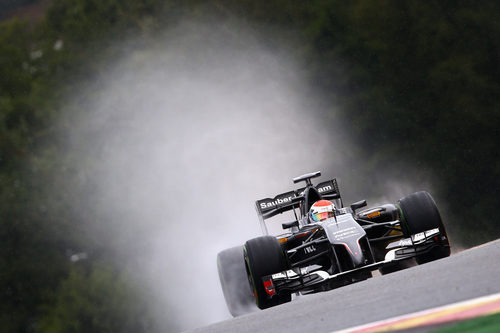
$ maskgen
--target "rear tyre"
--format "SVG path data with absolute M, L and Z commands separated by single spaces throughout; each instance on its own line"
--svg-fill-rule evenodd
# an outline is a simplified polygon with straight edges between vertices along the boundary
M 267 293 L 266 294 L 262 279 L 265 276 L 284 271 L 288 268 L 282 249 L 277 239 L 272 236 L 264 236 L 248 240 L 244 246 L 244 253 L 247 272 L 249 282 L 254 294 L 256 304 L 260 309 L 264 309 L 291 301 L 291 294 L 274 295 L 271 299 Z
M 403 198 L 398 201 L 401 214 L 401 222 L 403 231 L 406 237 L 429 230 L 439 228 L 440 235 L 436 242 L 436 246 L 426 253 L 416 256 L 417 264 L 421 264 L 446 257 L 450 255 L 450 247 L 447 234 L 436 205 L 431 195 L 428 192 L 422 191 L 414 193 Z
M 243 252 L 243 246 L 232 247 L 221 252 L 217 256 L 217 262 L 218 272 L 223 293 L 229 311 L 234 317 L 258 310 L 255 303 L 252 291 L 249 287 L 247 277 Z

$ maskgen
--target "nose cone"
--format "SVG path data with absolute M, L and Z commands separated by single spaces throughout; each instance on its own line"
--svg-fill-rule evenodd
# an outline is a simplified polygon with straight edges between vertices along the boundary
M 366 236 L 365 230 L 356 222 L 351 214 L 343 214 L 336 216 L 336 218 L 329 219 L 322 223 L 323 226 L 326 231 L 331 244 L 335 246 L 344 246 L 352 262 L 354 268 L 361 266 L 365 263 L 365 258 L 359 244 L 359 240 Z
M 354 240 L 344 243 L 345 246 L 351 256 L 351 259 L 353 263 L 354 268 L 355 268 L 364 264 L 365 260 L 365 258 L 357 240 Z

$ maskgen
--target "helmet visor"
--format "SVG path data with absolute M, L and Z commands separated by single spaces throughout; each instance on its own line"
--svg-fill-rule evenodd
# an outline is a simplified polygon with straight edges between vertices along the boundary
M 330 212 L 326 211 L 328 212 L 314 213 L 311 214 L 312 216 L 313 221 L 318 222 L 334 216 L 334 213 L 332 212 Z

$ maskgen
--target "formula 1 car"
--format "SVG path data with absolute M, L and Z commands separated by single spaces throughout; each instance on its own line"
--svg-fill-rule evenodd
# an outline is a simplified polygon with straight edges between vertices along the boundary
M 304 181 L 307 186 L 255 202 L 264 236 L 248 240 L 244 245 L 226 249 L 217 255 L 218 271 L 225 300 L 232 315 L 236 316 L 252 311 L 252 306 L 264 309 L 291 301 L 292 295 L 307 294 L 328 290 L 369 278 L 374 270 L 378 270 L 383 274 L 407 267 L 410 261 L 420 264 L 450 256 L 450 247 L 446 231 L 433 198 L 426 192 L 417 192 L 404 197 L 395 204 L 386 204 L 368 209 L 359 210 L 367 205 L 365 199 L 347 206 L 343 205 L 336 179 L 325 181 L 314 186 L 310 180 L 321 175 L 320 171 L 293 178 L 294 183 Z M 286 233 L 276 236 L 269 236 L 265 220 L 288 211 L 293 211 L 295 220 L 281 224 Z M 310 207 L 321 200 L 329 200 L 335 208 L 333 216 L 318 222 L 311 221 Z

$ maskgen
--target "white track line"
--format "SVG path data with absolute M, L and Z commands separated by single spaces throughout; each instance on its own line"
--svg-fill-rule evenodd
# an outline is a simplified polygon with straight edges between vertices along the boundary
M 477 304 L 496 300 L 500 300 L 500 293 L 481 297 L 465 301 L 455 303 L 443 306 L 421 311 L 391 318 L 367 324 L 345 329 L 333 332 L 340 333 L 353 333 L 359 331 L 366 330 L 372 328 L 374 329 L 382 325 L 388 325 L 400 321 L 430 314 L 436 312 L 453 308 Z

